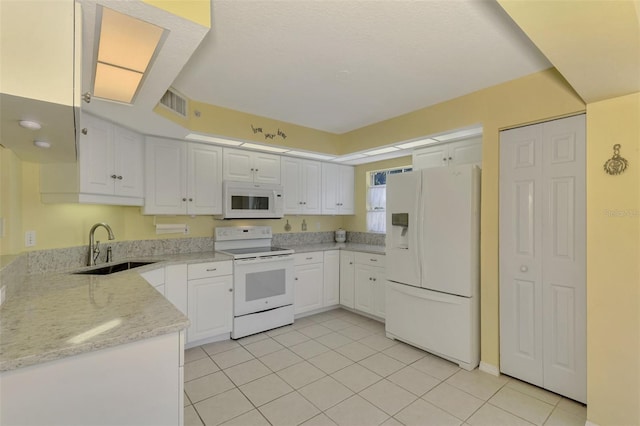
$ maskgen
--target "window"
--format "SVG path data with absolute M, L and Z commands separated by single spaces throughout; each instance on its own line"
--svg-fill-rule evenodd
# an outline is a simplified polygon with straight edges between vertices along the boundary
M 368 172 L 367 187 L 367 229 L 369 232 L 386 233 L 386 181 L 389 174 L 408 172 L 413 171 L 411 166 Z

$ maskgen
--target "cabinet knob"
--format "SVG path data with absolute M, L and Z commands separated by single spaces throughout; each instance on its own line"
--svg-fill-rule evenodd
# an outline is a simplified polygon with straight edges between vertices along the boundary
M 124 177 L 120 175 L 118 176 L 117 177 L 118 180 L 122 180 L 123 178 Z
M 254 170 L 254 168 L 249 169 L 253 172 Z
M 374 283 L 376 280 L 376 278 L 373 278 Z
M 189 201 L 192 202 L 193 200 L 193 198 L 189 198 Z
M 452 159 L 452 157 L 448 157 L 448 160 L 451 161 Z
M 231 288 L 229 288 L 228 291 L 231 292 L 234 290 Z
M 258 172 L 258 169 L 256 167 L 255 171 Z
M 81 132 L 83 135 L 87 135 L 88 133 L 88 129 L 86 128 L 82 128 Z
M 182 198 L 182 201 L 185 202 L 186 200 L 186 198 Z
M 294 280 L 298 281 L 298 277 L 295 277 Z
M 113 179 L 116 179 L 118 177 L 114 174 L 113 174 L 109 176 Z
M 353 265 L 353 262 L 349 262 L 349 265 Z
M 369 277 L 369 281 L 373 280 L 371 279 L 373 278 Z
M 446 156 L 444 159 L 443 157 L 443 161 L 447 161 L 447 160 Z
M 520 271 L 523 272 L 523 273 L 528 271 L 528 267 L 526 265 L 522 265 L 520 268 Z

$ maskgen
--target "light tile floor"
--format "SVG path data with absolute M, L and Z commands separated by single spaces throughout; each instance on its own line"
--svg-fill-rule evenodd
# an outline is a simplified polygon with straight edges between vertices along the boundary
M 188 349 L 185 356 L 185 425 L 338 425 L 342 426 L 403 425 L 488 425 L 585 425 L 586 406 L 507 376 L 496 377 L 476 370 L 469 372 L 452 363 L 405 344 L 385 338 L 383 324 L 342 309 L 336 309 L 298 320 L 292 325 L 240 339 L 223 341 Z

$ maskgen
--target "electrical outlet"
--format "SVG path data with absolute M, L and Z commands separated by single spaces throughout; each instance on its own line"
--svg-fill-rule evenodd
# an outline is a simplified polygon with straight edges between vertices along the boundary
M 36 245 L 36 232 L 32 230 L 30 231 L 26 231 L 25 234 L 25 247 L 32 247 Z

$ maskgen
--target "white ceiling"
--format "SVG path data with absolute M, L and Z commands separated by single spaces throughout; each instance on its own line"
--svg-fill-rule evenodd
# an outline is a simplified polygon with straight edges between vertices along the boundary
M 547 60 L 494 0 L 359 1 L 347 0 L 338 1 L 302 0 L 293 1 L 213 0 L 212 5 L 212 28 L 173 83 L 173 87 L 191 99 L 236 110 L 334 133 L 343 133 L 551 67 Z

